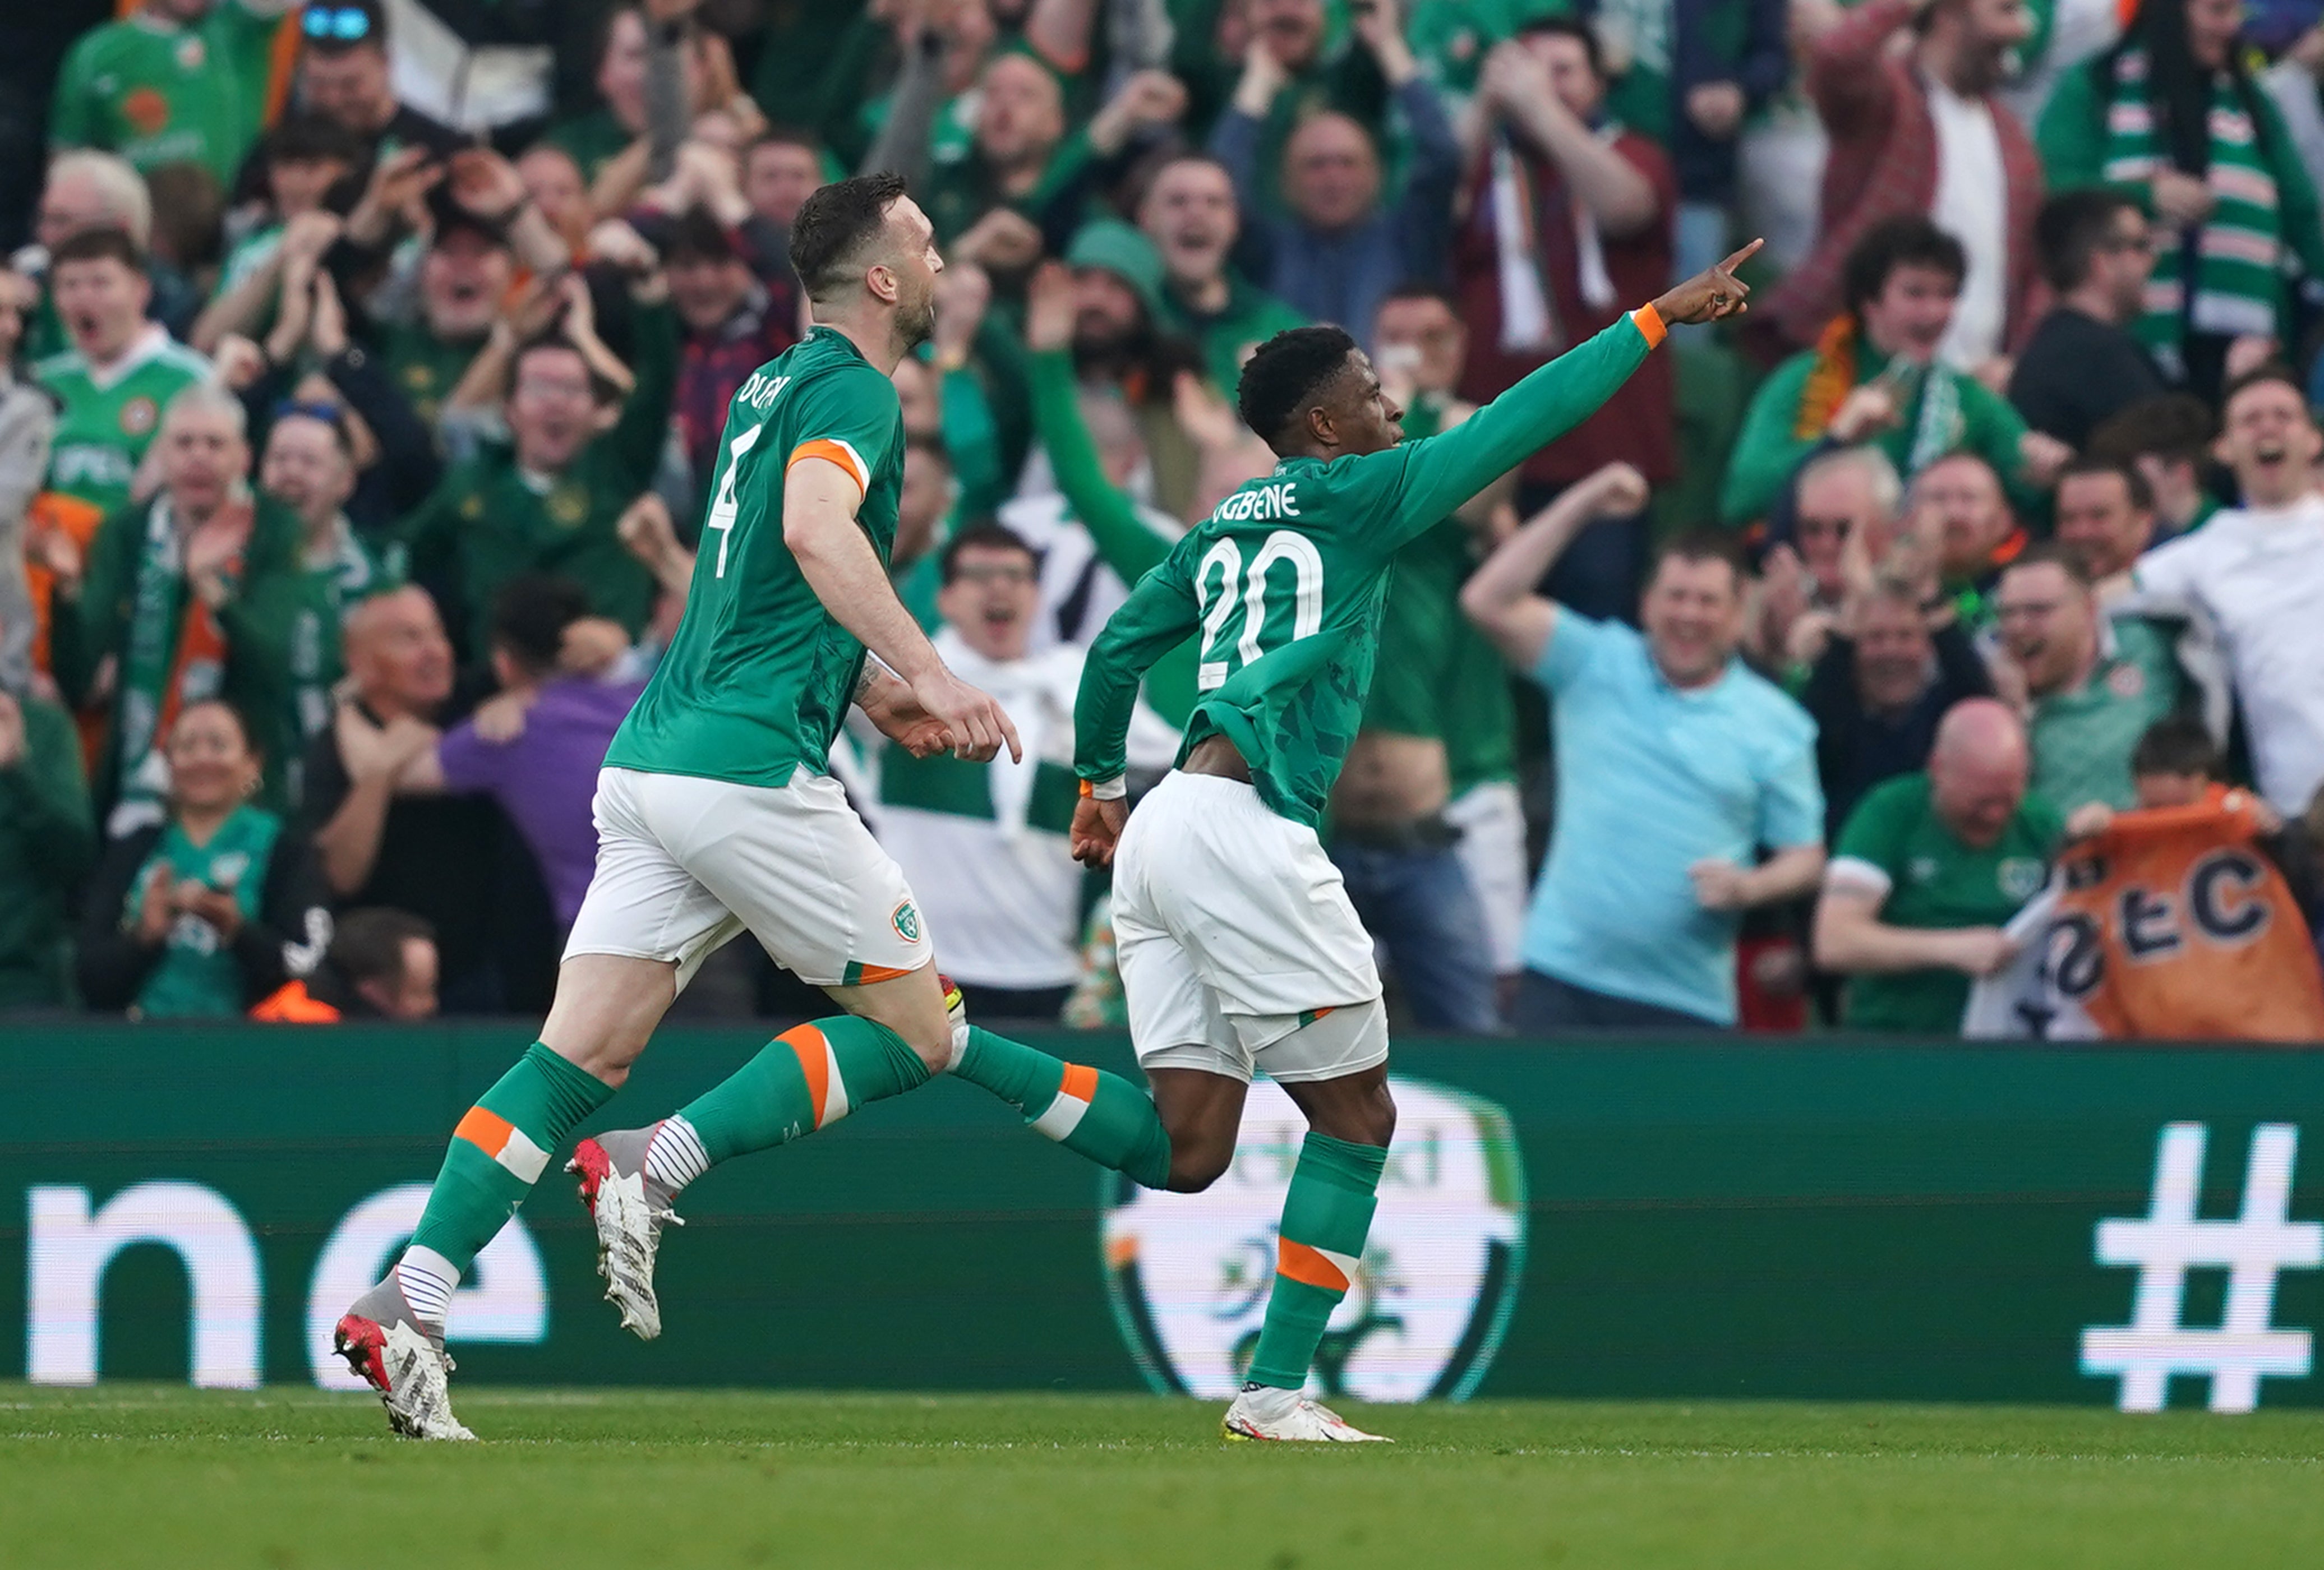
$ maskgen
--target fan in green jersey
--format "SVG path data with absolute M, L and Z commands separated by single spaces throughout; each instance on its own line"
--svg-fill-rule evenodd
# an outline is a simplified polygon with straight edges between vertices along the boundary
M 96 228 L 75 234 L 56 247 L 51 265 L 51 296 L 72 347 L 35 363 L 34 377 L 58 399 L 61 407 L 51 454 L 50 487 L 111 513 L 129 503 L 140 465 L 156 434 L 161 412 L 180 389 L 210 377 L 209 363 L 143 315 L 152 291 L 144 261 L 127 236 L 118 229 Z
M 150 0 L 123 19 L 90 29 L 67 54 L 51 99 L 51 142 L 59 148 L 93 147 L 119 152 L 142 172 L 180 161 L 203 165 L 224 189 L 231 189 L 243 157 L 259 133 L 265 115 L 271 45 L 289 0 Z
M 1277 1272 L 1243 1390 L 1224 1419 L 1228 1437 L 1334 1442 L 1372 1438 L 1301 1395 L 1327 1321 L 1359 1274 L 1396 1114 L 1385 1074 L 1388 1040 L 1371 944 L 1314 830 L 1365 712 L 1391 566 L 1401 551 L 1536 448 L 1599 409 L 1661 339 L 1666 323 L 1713 321 L 1742 311 L 1747 289 L 1733 275 L 1757 243 L 1536 372 L 1451 430 L 1405 444 L 1399 409 L 1351 337 L 1335 326 L 1296 328 L 1264 344 L 1241 372 L 1240 410 L 1282 462 L 1226 499 L 1141 581 L 1090 650 L 1077 708 L 1077 769 L 1084 786 L 1072 836 L 1084 860 L 1114 866 L 1114 932 L 1133 1039 L 1169 1139 L 1172 1188 L 1206 1187 L 1231 1161 L 1246 1087 L 1259 1067 L 1283 1086 L 1310 1122 L 1280 1224 Z M 1144 670 L 1191 632 L 1199 639 L 1198 698 L 1176 770 L 1129 813 L 1122 754 L 1130 707 Z

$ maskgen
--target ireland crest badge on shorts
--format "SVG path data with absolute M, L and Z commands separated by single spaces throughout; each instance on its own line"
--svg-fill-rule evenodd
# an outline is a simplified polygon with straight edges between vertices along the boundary
M 1526 1189 L 1521 1156 L 1508 1115 L 1495 1104 L 1445 1086 L 1392 1077 L 1399 1118 L 1379 1192 L 1379 1207 L 1351 1288 L 1331 1318 L 1308 1382 L 1311 1393 L 1377 1401 L 1467 1398 L 1487 1373 L 1516 1302 L 1524 1262 Z M 1218 1182 L 1201 1195 L 1142 1190 L 1121 1180 L 1102 1217 L 1103 1260 L 1117 1324 L 1155 1391 L 1227 1400 L 1239 1389 L 1254 1352 L 1275 1272 L 1279 1217 L 1306 1124 L 1281 1088 L 1263 1079 L 1251 1085 L 1233 1161 Z

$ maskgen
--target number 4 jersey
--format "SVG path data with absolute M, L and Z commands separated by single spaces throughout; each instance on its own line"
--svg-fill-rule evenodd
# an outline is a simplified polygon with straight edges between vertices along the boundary
M 1198 695 L 1179 758 L 1209 736 L 1224 735 L 1247 762 L 1260 799 L 1277 815 L 1315 826 L 1363 716 L 1391 560 L 1397 549 L 1603 404 L 1661 340 L 1664 326 L 1650 307 L 1632 314 L 1530 374 L 1451 431 L 1360 457 L 1287 459 L 1228 497 L 1140 582 L 1091 648 L 1076 707 L 1077 773 L 1097 785 L 1122 775 L 1126 730 L 1142 673 L 1193 631 L 1199 638 Z
M 827 773 L 827 750 L 844 721 L 863 664 L 865 649 L 824 607 L 784 541 L 782 524 L 786 478 L 795 463 L 824 458 L 848 473 L 862 492 L 857 521 L 885 564 L 897 526 L 904 447 L 900 410 L 894 384 L 867 362 L 848 337 L 819 326 L 806 339 L 754 372 L 731 400 L 685 614 L 668 652 L 608 750 L 605 766 L 773 787 L 786 785 L 798 767 Z

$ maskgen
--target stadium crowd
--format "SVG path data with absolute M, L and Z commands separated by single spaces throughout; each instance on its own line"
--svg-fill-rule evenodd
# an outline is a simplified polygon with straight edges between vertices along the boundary
M 1235 413 L 1240 361 L 1281 327 L 1335 320 L 1364 344 L 1414 439 L 1450 427 L 1525 373 L 1757 234 L 1752 311 L 1730 330 L 1683 329 L 1601 410 L 1406 549 L 1387 598 L 1367 721 L 1334 794 L 1325 840 L 1387 961 L 1398 1016 L 1422 1028 L 1960 1031 L 1978 981 L 2071 979 L 2078 929 L 2027 927 L 2027 904 L 2104 886 L 2112 1034 L 2231 1033 L 2253 988 L 2317 1000 L 2273 1033 L 2324 1034 L 2313 941 L 2324 761 L 2324 15 L 2231 0 L 126 0 L 115 16 L 66 0 L 12 21 L 0 75 L 0 1010 L 297 1020 L 540 1010 L 595 858 L 595 769 L 680 615 L 715 485 L 729 398 L 807 328 L 787 229 L 809 191 L 849 171 L 900 171 L 934 223 L 945 261 L 935 339 L 897 371 L 908 454 L 891 576 L 954 669 L 1001 701 L 1025 740 L 1022 763 L 917 759 L 851 730 L 832 767 L 913 882 L 942 964 L 987 1016 L 1119 1023 L 1102 884 L 1066 853 L 1080 651 L 1182 531 L 1274 461 Z M 681 1017 L 816 1013 L 752 944 L 727 947 L 680 999 Z M 1193 641 L 1148 677 L 1131 753 L 1143 783 L 1167 770 L 1204 679 Z

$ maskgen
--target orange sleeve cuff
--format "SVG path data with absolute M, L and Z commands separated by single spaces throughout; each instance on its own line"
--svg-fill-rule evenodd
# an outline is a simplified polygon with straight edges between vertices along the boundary
M 835 439 L 814 439 L 800 444 L 792 451 L 785 464 L 785 472 L 805 459 L 822 459 L 842 469 L 855 483 L 860 494 L 868 494 L 870 476 L 861 458 L 848 444 Z
M 1631 319 L 1646 340 L 1650 351 L 1662 344 L 1666 336 L 1666 327 L 1654 306 L 1650 303 L 1631 312 Z

